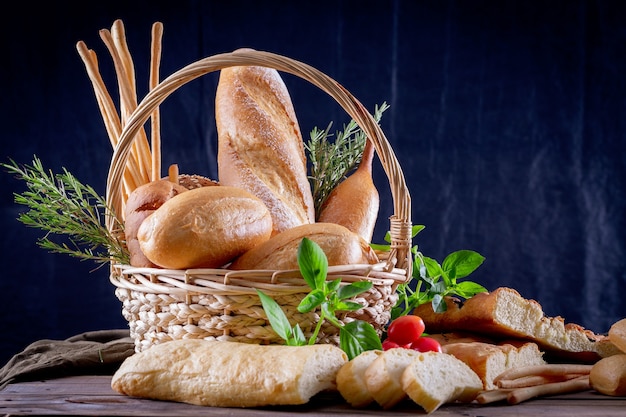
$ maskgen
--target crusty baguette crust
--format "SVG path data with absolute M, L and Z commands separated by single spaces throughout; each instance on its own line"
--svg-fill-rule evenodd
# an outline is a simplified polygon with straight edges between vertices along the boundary
M 182 339 L 159 344 L 126 359 L 113 376 L 111 385 L 114 390 L 122 394 L 135 397 L 182 402 L 198 405 L 218 407 L 256 407 L 274 405 L 296 405 L 306 403 L 314 395 L 322 391 L 336 389 L 336 374 L 347 361 L 347 355 L 335 345 L 323 344 L 303 346 L 263 345 L 190 339 Z
M 496 339 L 520 339 L 537 343 L 538 346 L 552 357 L 557 357 L 561 359 L 585 362 L 594 362 L 599 359 L 598 344 L 604 337 L 571 323 L 566 324 L 562 317 L 546 317 L 540 304 L 534 300 L 524 299 L 516 290 L 506 287 L 501 287 L 489 293 L 479 293 L 462 303 L 450 297 L 446 297 L 447 310 L 443 313 L 435 313 L 429 303 L 421 305 L 412 312 L 423 319 L 428 333 L 444 333 L 470 331 Z
M 298 225 L 315 222 L 314 204 L 307 172 L 307 163 L 300 129 L 288 91 L 278 72 L 274 69 L 250 66 L 222 68 L 216 93 L 215 111 L 218 136 L 218 172 L 220 184 L 244 188 L 265 202 L 272 216 L 275 234 Z

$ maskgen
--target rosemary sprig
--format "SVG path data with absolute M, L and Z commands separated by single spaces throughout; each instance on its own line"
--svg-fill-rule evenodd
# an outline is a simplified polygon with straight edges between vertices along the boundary
M 92 260 L 102 264 L 113 260 L 128 264 L 129 256 L 123 241 L 102 224 L 107 208 L 105 200 L 90 186 L 83 184 L 63 167 L 63 173 L 57 174 L 45 170 L 40 160 L 35 156 L 31 165 L 19 165 L 11 159 L 9 164 L 0 164 L 17 178 L 25 181 L 28 190 L 20 194 L 14 192 L 14 202 L 27 207 L 29 211 L 19 214 L 18 220 L 27 226 L 43 230 L 47 233 L 37 242 L 40 247 L 50 252 L 66 254 L 84 260 Z M 66 240 L 52 241 L 53 235 L 64 236 Z M 118 219 L 116 223 L 122 231 L 122 225 Z
M 366 135 L 353 119 L 343 127 L 343 131 L 336 132 L 334 141 L 328 140 L 332 135 L 331 131 L 332 121 L 324 131 L 314 127 L 310 134 L 310 139 L 304 146 L 307 151 L 310 164 L 310 178 L 316 216 L 318 215 L 321 207 L 332 190 L 357 167 L 360 162 L 366 141 Z M 373 117 L 376 122 L 380 122 L 383 112 L 389 108 L 388 103 L 384 102 L 379 106 L 375 106 Z

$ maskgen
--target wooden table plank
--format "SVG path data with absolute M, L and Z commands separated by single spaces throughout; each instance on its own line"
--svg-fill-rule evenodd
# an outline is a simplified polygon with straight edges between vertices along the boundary
M 247 409 L 203 407 L 180 403 L 131 398 L 113 391 L 110 386 L 110 376 L 79 376 L 51 380 L 27 382 L 8 385 L 0 394 L 0 416 L 34 415 L 129 416 L 163 417 L 176 416 L 237 416 L 248 417 L 302 414 L 313 417 L 339 415 L 345 417 L 384 415 L 399 417 L 425 414 L 421 408 L 410 401 L 405 401 L 387 412 L 374 405 L 364 409 L 353 409 L 337 393 L 324 393 L 315 397 L 307 404 L 302 406 L 274 407 Z M 581 393 L 535 399 L 513 406 L 502 403 L 488 405 L 468 404 L 447 404 L 431 415 L 442 417 L 511 417 L 549 415 L 553 417 L 626 417 L 626 397 L 608 397 L 589 391 Z

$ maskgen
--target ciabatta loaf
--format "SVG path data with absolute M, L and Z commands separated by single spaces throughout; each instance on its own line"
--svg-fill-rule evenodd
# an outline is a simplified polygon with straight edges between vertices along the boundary
M 216 124 L 218 136 L 218 172 L 220 184 L 245 189 L 263 200 L 271 213 L 273 224 L 273 235 L 299 225 L 315 222 L 315 212 L 312 194 L 307 174 L 307 164 L 302 137 L 294 109 L 287 89 L 278 72 L 274 69 L 251 66 L 227 67 L 221 70 L 216 95 L 215 106 Z
M 457 299 L 446 297 L 447 311 L 435 314 L 430 303 L 420 305 L 412 312 L 422 318 L 429 333 L 465 332 L 470 331 L 496 339 L 520 339 L 536 343 L 548 355 L 570 361 L 593 362 L 598 360 L 601 355 L 598 342 L 605 338 L 575 324 L 566 324 L 562 317 L 549 317 L 545 316 L 541 305 L 536 301 L 523 298 L 516 290 L 504 286 L 489 293 L 479 293 L 462 303 Z
M 432 413 L 445 403 L 458 402 L 472 402 L 483 387 L 481 380 L 471 368 L 463 362 L 449 354 L 437 352 L 425 352 L 419 354 L 406 368 L 402 375 L 402 386 L 407 395 L 417 404 L 421 406 L 427 413 Z
M 129 396 L 160 400 L 183 402 L 198 405 L 218 407 L 257 407 L 275 405 L 295 405 L 307 403 L 311 397 L 322 391 L 336 389 L 336 374 L 347 361 L 347 355 L 335 345 L 323 344 L 302 346 L 264 345 L 191 339 L 182 339 L 159 344 L 126 359 L 113 376 L 111 386 L 115 391 Z

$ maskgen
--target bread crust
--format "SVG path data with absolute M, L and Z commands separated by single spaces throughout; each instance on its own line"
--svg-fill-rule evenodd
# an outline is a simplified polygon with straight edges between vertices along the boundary
M 287 88 L 277 71 L 273 69 L 251 66 L 222 68 L 216 93 L 215 110 L 218 139 L 218 172 L 220 184 L 245 189 L 263 200 L 271 213 L 273 224 L 273 235 L 299 225 L 315 222 L 314 204 L 307 173 L 307 164 L 302 137 L 296 116 Z
M 154 263 L 164 268 L 175 269 L 200 268 L 214 268 L 223 266 L 239 255 L 269 239 L 272 228 L 271 217 L 265 205 L 261 200 L 244 190 L 225 186 L 203 187 L 189 190 L 166 202 L 143 221 L 138 232 L 138 238 L 142 252 Z
M 457 299 L 446 297 L 447 312 L 435 313 L 429 303 L 418 306 L 412 313 L 423 318 L 428 333 L 442 333 L 470 331 L 499 340 L 508 339 L 518 339 L 534 342 L 552 358 L 563 360 L 581 362 L 596 362 L 600 357 L 598 350 L 599 342 L 605 338 L 573 323 L 566 324 L 562 317 L 546 317 L 540 304 L 534 300 L 524 299 L 515 289 L 501 286 L 492 292 L 479 293 L 462 303 Z
M 165 179 L 161 179 L 144 184 L 138 187 L 130 193 L 126 202 L 124 213 L 124 229 L 126 244 L 130 254 L 130 265 L 137 267 L 158 267 L 146 257 L 140 247 L 140 244 L 137 236 L 140 225 L 144 220 L 167 201 L 183 192 L 187 191 L 187 188 L 183 186 Z
M 323 344 L 302 346 L 262 345 L 235 342 L 182 339 L 159 344 L 126 359 L 111 379 L 111 387 L 119 393 L 135 397 L 182 402 L 198 405 L 218 407 L 256 407 L 274 405 L 296 405 L 306 403 L 314 395 L 322 391 L 336 389 L 336 373 L 347 361 L 346 353 L 334 345 Z
M 299 245 L 302 239 L 306 237 L 317 243 L 326 254 L 329 265 L 373 264 L 378 262 L 378 258 L 370 246 L 359 236 L 340 225 L 332 223 L 315 223 L 298 226 L 278 234 L 248 251 L 236 259 L 228 268 L 236 270 L 261 269 L 283 270 L 298 269 L 297 254 Z

